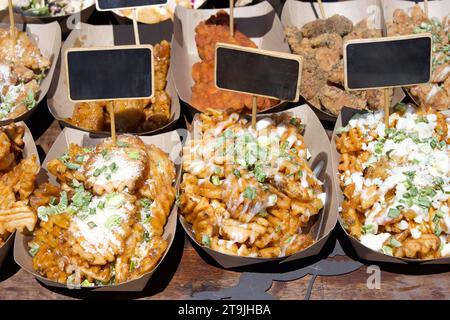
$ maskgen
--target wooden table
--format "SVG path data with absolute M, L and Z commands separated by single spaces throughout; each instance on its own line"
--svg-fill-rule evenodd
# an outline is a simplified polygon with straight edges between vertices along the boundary
M 47 288 L 37 281 L 30 275 L 15 264 L 11 253 L 7 258 L 0 273 L 0 300 L 7 299 L 75 299 L 80 298 L 95 299 L 190 299 L 196 293 L 207 291 L 215 291 L 232 287 L 238 284 L 241 272 L 226 270 L 217 266 L 207 257 L 201 257 L 185 235 L 180 225 L 174 243 L 167 257 L 162 263 L 142 293 L 112 293 L 88 292 L 75 290 Z M 382 266 L 380 289 L 368 289 L 366 282 L 369 276 L 367 272 L 368 263 L 357 270 L 349 274 L 338 276 L 317 276 L 310 299 L 450 299 L 450 266 L 430 267 L 422 266 Z M 287 282 L 274 282 L 268 292 L 276 299 L 302 299 L 305 295 L 312 276 L 308 275 L 300 279 Z M 61 129 L 55 120 L 37 141 L 37 143 L 46 153 Z M 48 116 L 44 114 L 35 115 L 34 118 L 44 119 Z M 348 257 L 338 257 L 342 260 L 348 260 Z

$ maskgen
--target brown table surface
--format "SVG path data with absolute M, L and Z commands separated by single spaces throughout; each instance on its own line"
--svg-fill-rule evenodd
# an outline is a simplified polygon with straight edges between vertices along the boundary
M 87 293 L 75 290 L 47 288 L 15 264 L 11 253 L 7 258 L 0 273 L 0 300 L 7 299 L 71 299 L 78 298 L 121 299 L 137 298 L 141 299 L 190 299 L 193 294 L 204 291 L 214 291 L 235 286 L 239 281 L 241 272 L 226 270 L 217 266 L 208 259 L 199 255 L 197 251 L 179 228 L 175 241 L 168 255 L 156 272 L 144 291 L 140 293 L 107 293 L 93 292 Z M 357 270 L 349 274 L 338 276 L 318 276 L 315 281 L 310 299 L 450 299 L 450 266 L 442 266 L 438 268 L 402 266 L 386 266 L 381 268 L 381 276 L 380 289 L 367 289 L 367 280 L 370 275 L 366 272 L 368 263 Z M 269 292 L 276 299 L 303 299 L 312 276 L 308 275 L 300 279 L 287 282 L 274 282 Z M 48 151 L 52 143 L 61 130 L 56 120 L 37 141 L 44 151 Z M 351 259 L 345 256 L 336 259 Z

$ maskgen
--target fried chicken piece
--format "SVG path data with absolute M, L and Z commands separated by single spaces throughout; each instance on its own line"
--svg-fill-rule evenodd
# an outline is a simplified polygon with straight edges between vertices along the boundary
M 437 84 L 427 83 L 429 84 L 425 84 L 413 87 L 410 92 L 411 92 L 412 96 L 418 99 L 418 101 L 423 103 L 427 106 L 433 106 L 434 109 L 439 110 L 445 110 L 449 108 L 450 102 L 450 98 L 446 91 Z
M 302 33 L 299 28 L 292 26 L 286 26 L 284 30 L 286 39 L 292 50 L 292 51 L 296 52 L 300 52 L 301 51 L 299 47 L 302 42 L 303 38 Z
M 154 54 L 155 62 L 154 66 L 155 82 L 155 90 L 164 90 L 166 86 L 167 82 L 167 76 L 169 67 L 170 57 L 170 43 L 164 40 L 154 46 Z
M 374 110 L 382 109 L 384 106 L 384 89 L 371 89 L 366 91 L 367 105 L 369 109 Z M 389 87 L 389 95 L 392 101 L 393 92 L 393 89 Z
M 342 39 L 340 35 L 336 33 L 325 33 L 327 34 L 322 34 L 315 37 L 310 40 L 311 44 L 313 48 L 325 47 L 330 49 L 335 50 L 341 55 L 342 51 L 343 43 Z
M 115 117 L 116 125 L 116 130 L 119 132 L 129 132 L 135 130 L 139 125 L 144 117 L 144 109 L 150 102 L 150 100 L 142 99 L 138 99 L 134 100 L 120 100 L 107 102 L 107 109 L 108 113 L 111 109 L 110 106 L 113 105 Z
M 305 98 L 309 100 L 313 100 L 318 94 L 321 88 L 326 85 L 325 73 L 319 71 L 317 63 L 315 60 L 309 60 L 304 63 L 303 67 L 302 76 L 301 90 L 302 94 Z M 320 107 L 320 102 L 315 106 Z M 315 100 L 318 102 L 318 99 Z
M 105 120 L 104 109 L 106 105 L 104 102 L 85 102 L 81 103 L 78 103 L 75 105 L 72 118 L 66 119 L 75 126 L 82 128 L 87 130 L 100 131 L 104 130 L 104 124 Z
M 336 64 L 334 66 L 328 75 L 327 81 L 332 83 L 337 84 L 342 86 L 344 83 L 344 64 L 343 60 L 341 60 Z
M 85 103 L 79 103 L 75 105 L 72 118 L 65 119 L 75 126 L 88 130 L 97 131 L 105 131 L 110 130 L 111 121 L 110 112 L 111 107 L 113 106 L 115 115 L 116 129 L 119 132 L 140 132 L 154 130 L 163 126 L 170 120 L 171 99 L 169 95 L 165 90 L 167 85 L 167 79 L 170 61 L 170 43 L 164 40 L 154 46 L 154 86 L 155 92 L 152 99 L 136 99 L 112 101 L 105 101 Z
M 247 47 L 256 48 L 257 46 L 246 36 L 237 29 L 233 37 L 230 37 L 228 26 L 222 25 L 223 17 L 228 17 L 227 13 L 223 11 L 219 11 L 215 16 L 205 22 L 201 22 L 195 29 L 196 35 L 195 37 L 197 48 L 201 61 L 193 65 L 192 70 L 192 75 L 195 83 L 192 88 L 191 105 L 200 110 L 206 110 L 207 108 L 240 110 L 244 109 L 251 110 L 252 106 L 252 96 L 247 94 L 238 93 L 217 89 L 214 82 L 215 45 L 219 42 L 234 44 Z M 257 109 L 264 110 L 277 103 L 276 100 L 258 97 L 257 102 Z
M 320 93 L 320 101 L 324 107 L 328 109 L 333 114 L 337 115 L 344 106 L 351 108 L 358 109 L 365 109 L 367 105 L 364 91 L 351 92 L 347 92 L 339 88 L 326 85 L 322 89 Z
M 13 69 L 12 71 L 16 78 L 16 81 L 22 82 L 26 83 L 34 79 L 35 76 L 34 71 L 28 68 L 23 65 L 16 65 L 11 68 Z
M 444 83 L 443 87 L 446 91 L 448 96 L 450 96 L 450 77 L 448 77 Z
M 450 64 L 444 64 L 440 65 L 437 65 L 435 70 L 432 74 L 431 82 L 436 83 L 444 82 L 446 79 L 450 77 Z
M 336 14 L 331 17 L 327 19 L 318 19 L 314 21 L 307 23 L 302 27 L 301 31 L 303 36 L 309 38 L 315 37 L 321 34 L 328 33 L 336 33 L 343 36 L 351 32 L 353 28 L 353 23 L 347 18 L 340 15 Z
M 438 258 L 440 254 L 439 255 L 440 239 L 436 235 L 432 234 L 424 234 L 418 239 L 410 238 L 405 240 L 402 244 L 402 246 L 394 249 L 394 256 L 399 257 L 413 258 L 424 259 L 429 259 Z
M 324 71 L 327 73 L 331 71 L 334 67 L 335 65 L 339 63 L 340 57 L 340 52 L 335 50 L 324 47 L 320 47 L 316 51 L 315 57 L 319 67 Z
M 168 123 L 170 119 L 170 111 L 171 99 L 167 92 L 163 91 L 155 91 L 154 102 L 149 107 L 144 109 L 144 119 L 139 130 L 143 132 L 154 130 L 158 128 L 162 127 Z
M 8 30 L 1 29 L 0 34 L 0 61 L 14 62 L 27 68 L 35 70 L 44 70 L 49 69 L 51 64 L 49 59 L 45 58 L 41 53 L 37 45 L 31 41 L 27 34 L 24 32 L 17 31 L 16 44 L 14 45 L 13 39 L 12 39 Z
M 355 25 L 355 26 L 351 33 L 347 35 L 344 39 L 344 41 L 352 39 L 361 39 L 378 37 L 382 37 L 382 31 L 381 29 L 377 29 L 369 28 L 368 23 L 367 25 L 367 20 L 363 20 L 359 22 Z

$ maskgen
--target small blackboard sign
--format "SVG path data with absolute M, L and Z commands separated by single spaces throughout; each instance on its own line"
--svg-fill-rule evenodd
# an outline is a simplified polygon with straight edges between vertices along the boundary
M 302 64 L 302 58 L 296 55 L 244 47 L 221 43 L 216 44 L 215 67 L 215 85 L 220 89 L 244 93 L 287 101 L 298 101 L 300 95 L 300 91 Z
M 108 11 L 118 9 L 125 9 L 139 7 L 159 5 L 163 5 L 167 4 L 167 0 L 96 0 L 96 7 L 98 11 Z
M 150 99 L 153 95 L 154 82 L 153 75 L 153 50 L 151 45 L 142 45 L 140 46 L 124 46 L 89 48 L 73 48 L 66 51 L 66 73 L 68 88 L 69 100 L 74 102 L 85 101 L 108 100 L 135 99 Z
M 420 84 L 429 82 L 431 77 L 432 42 L 431 35 L 427 34 L 400 36 L 393 37 L 372 39 L 352 40 L 344 44 L 344 54 L 345 88 L 348 90 L 357 90 L 364 89 L 385 88 Z

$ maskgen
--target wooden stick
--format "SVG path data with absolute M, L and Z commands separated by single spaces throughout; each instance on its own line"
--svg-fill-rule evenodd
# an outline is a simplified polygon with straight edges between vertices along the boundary
M 114 102 L 111 102 L 110 105 L 109 111 L 110 115 L 111 129 L 111 135 L 112 141 L 115 146 L 116 142 L 116 132 L 115 119 L 114 106 Z
M 257 96 L 253 96 L 252 99 L 252 127 L 255 131 L 256 129 L 256 123 L 257 105 Z
M 390 95 L 389 88 L 385 88 L 384 91 L 384 101 L 385 119 L 385 125 L 387 129 L 389 126 L 390 105 Z
M 428 0 L 424 0 L 424 12 L 426 17 L 428 18 Z
M 140 41 L 138 25 L 137 18 L 137 8 L 133 8 L 133 25 L 135 40 L 136 45 L 140 45 Z
M 8 0 L 9 13 L 10 23 L 10 34 L 14 44 L 15 46 L 16 40 L 15 23 L 14 19 L 13 8 L 12 0 Z
M 323 5 L 322 0 L 318 0 L 319 10 L 320 8 L 321 17 L 322 19 L 326 19 L 326 17 L 325 10 Z
M 230 33 L 230 37 L 234 37 L 234 0 L 230 0 L 230 12 L 229 17 Z

